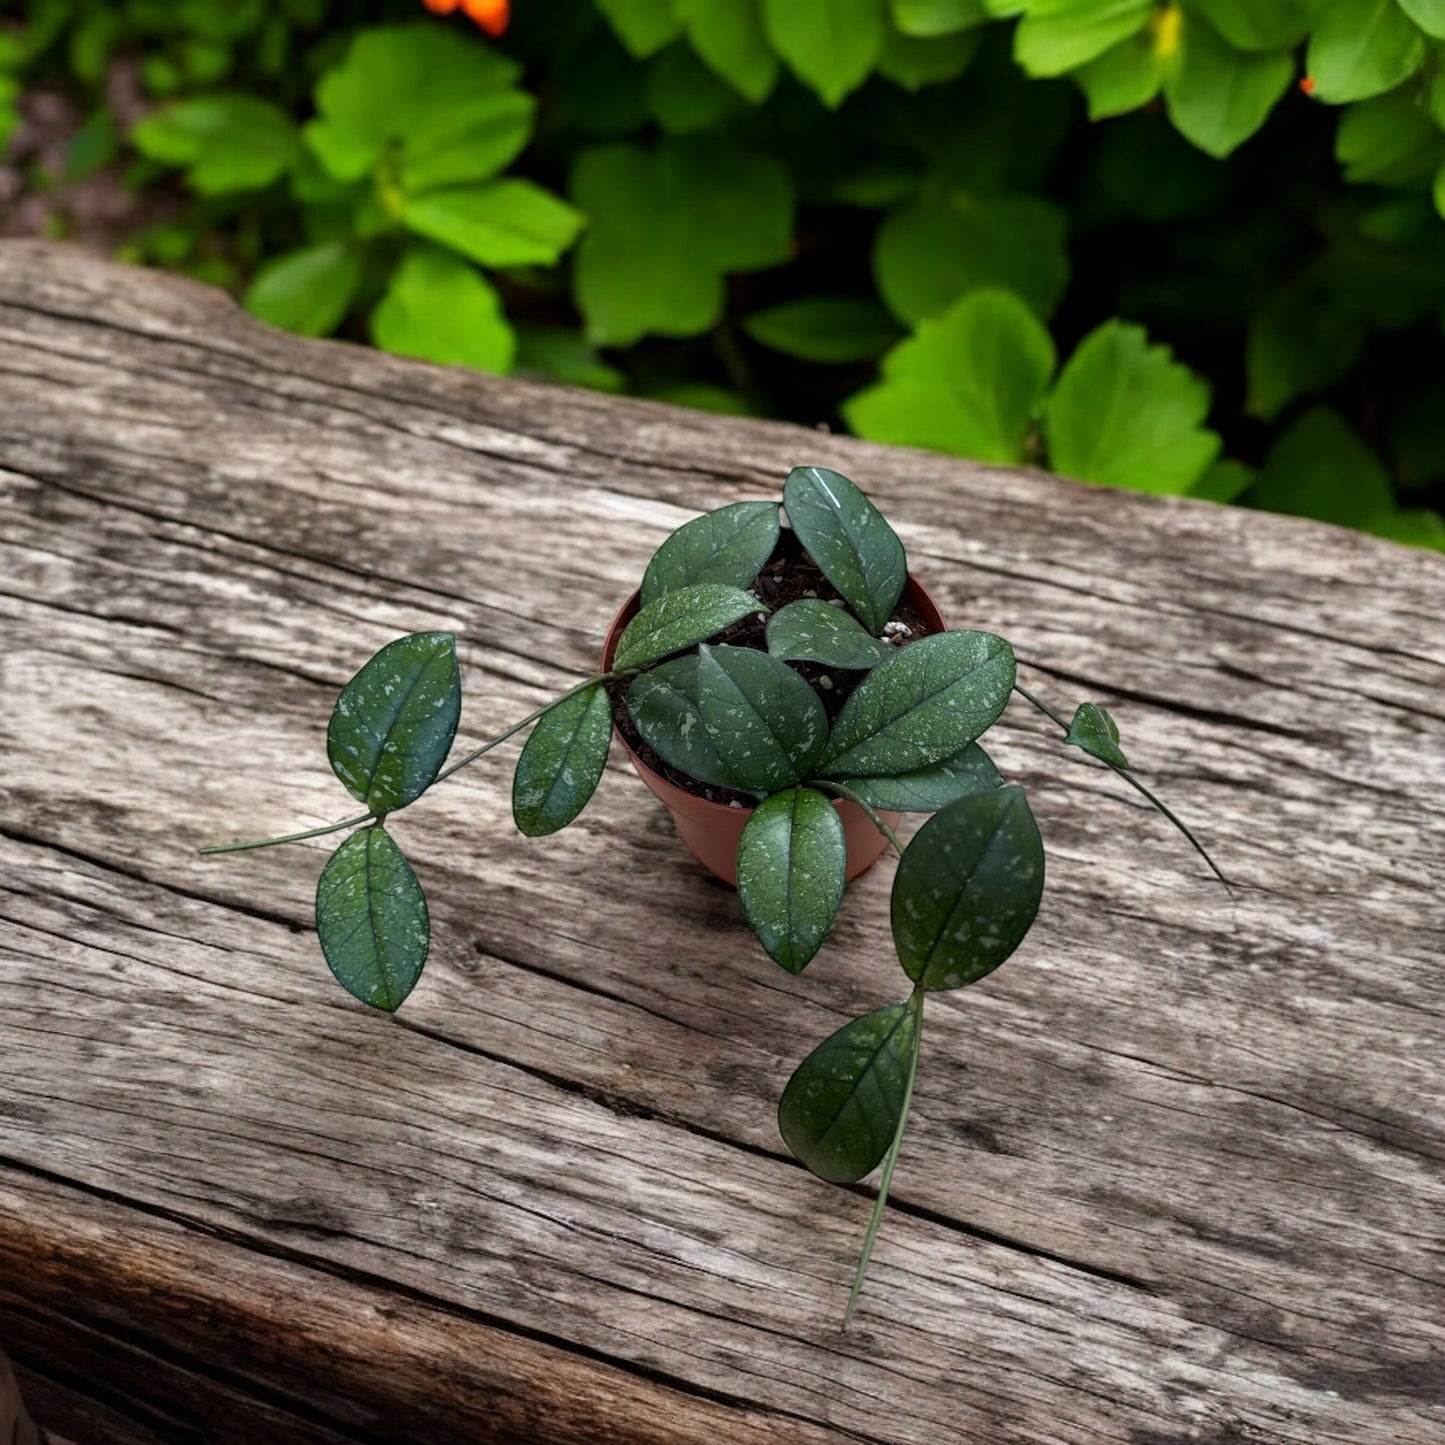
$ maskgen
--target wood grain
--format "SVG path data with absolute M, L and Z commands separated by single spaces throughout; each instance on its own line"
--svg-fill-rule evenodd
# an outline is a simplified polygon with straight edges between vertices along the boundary
M 1440 864 L 1445 861 L 1445 559 L 1307 522 L 1110 492 L 802 430 L 433 368 L 261 329 L 216 292 L 44 245 L 0 246 L 0 1009 L 0 1333 L 21 1369 L 70 1389 L 96 1375 L 95 1402 L 143 1431 L 223 1429 L 214 1439 L 856 1440 L 1425 1445 L 1445 1438 Z M 1225 894 L 1180 841 L 1106 772 L 1060 749 L 1043 720 L 1010 708 L 991 751 L 1029 791 L 1048 847 L 1050 884 L 1038 925 L 1016 958 L 979 987 L 930 1000 L 918 1100 L 868 1290 L 852 1328 L 837 1328 L 870 1194 L 820 1185 L 789 1159 L 776 1134 L 775 1101 L 794 1063 L 840 1021 L 901 993 L 887 936 L 887 867 L 854 885 L 834 937 L 802 978 L 788 978 L 749 940 L 730 892 L 701 875 L 617 753 L 588 812 L 552 839 L 519 839 L 506 812 L 513 748 L 449 781 L 395 824 L 430 898 L 436 940 L 424 980 L 397 1018 L 369 1014 L 335 989 L 307 928 L 324 845 L 203 859 L 197 844 L 317 825 L 348 811 L 322 750 L 334 692 L 375 647 L 404 630 L 454 629 L 464 662 L 463 742 L 496 732 L 593 667 L 603 628 L 665 533 L 703 507 L 776 494 L 791 464 L 836 466 L 878 498 L 950 621 L 1008 635 L 1034 688 L 1062 709 L 1092 697 L 1116 713 L 1131 761 L 1195 825 L 1238 888 Z

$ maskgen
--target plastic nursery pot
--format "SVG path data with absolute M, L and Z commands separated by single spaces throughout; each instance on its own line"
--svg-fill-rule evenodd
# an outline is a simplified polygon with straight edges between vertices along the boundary
M 636 754 L 621 733 L 614 728 L 636 771 L 648 788 L 668 808 L 680 840 L 707 870 L 730 886 L 737 887 L 736 856 L 742 833 L 753 809 L 715 803 L 688 792 L 657 773 Z M 844 824 L 847 851 L 846 878 L 851 881 L 872 866 L 889 846 L 886 839 L 860 807 L 845 800 L 834 800 Z M 925 588 L 910 573 L 902 597 L 923 616 L 931 631 L 940 632 L 946 628 L 936 604 Z M 610 670 L 616 646 L 623 630 L 640 609 L 640 591 L 633 593 L 618 612 L 607 633 L 602 654 L 602 669 Z M 901 814 L 881 813 L 892 828 L 899 825 Z

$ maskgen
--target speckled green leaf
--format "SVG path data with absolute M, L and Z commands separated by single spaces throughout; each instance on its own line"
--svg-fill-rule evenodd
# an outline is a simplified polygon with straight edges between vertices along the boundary
M 779 512 L 775 502 L 744 502 L 726 506 L 693 519 L 674 531 L 663 543 L 648 564 L 640 590 L 644 606 L 667 593 L 701 583 L 725 584 L 743 589 L 750 585 L 773 552 L 779 536 Z
M 919 1012 L 908 1003 L 898 1003 L 853 1020 L 822 1043 L 800 1064 L 785 1089 L 779 1105 L 779 1128 L 789 1149 L 810 1171 L 831 1183 L 851 1183 L 866 1176 L 883 1158 L 894 1138 L 906 1104 L 917 1039 Z
M 700 647 L 697 678 L 699 711 L 706 729 L 726 770 L 745 788 L 768 793 L 792 786 L 808 774 L 828 740 L 828 723 L 821 701 L 796 670 L 756 649 L 725 646 Z
M 334 771 L 351 793 L 379 815 L 395 811 L 416 799 L 433 781 L 452 744 L 460 715 L 461 689 L 453 635 L 445 632 L 411 634 L 386 645 L 343 688 L 328 727 L 328 755 Z
M 702 722 L 697 700 L 697 654 L 683 655 L 637 677 L 628 689 L 627 704 L 634 722 L 645 741 L 671 766 L 704 783 L 737 789 L 738 785 L 728 772 Z
M 867 633 L 852 615 L 828 602 L 816 599 L 804 599 L 785 605 L 769 619 L 766 632 L 769 654 L 783 661 L 814 661 L 830 667 L 859 670 L 870 669 L 892 654 L 893 649 Z
M 967 743 L 981 736 L 1003 711 L 1013 687 L 1017 667 L 1008 641 L 991 634 L 970 631 L 941 633 L 916 641 L 874 668 L 859 684 L 836 718 L 819 770 L 826 777 L 872 777 L 910 773 L 957 755 Z
M 417 982 L 427 957 L 430 935 L 429 915 L 423 892 L 408 862 L 383 826 L 378 823 L 355 831 L 333 854 L 321 872 L 316 895 L 317 930 L 322 951 L 335 978 L 350 994 L 369 1005 L 390 1012 L 398 1008 Z
M 1038 830 L 1021 787 L 1009 786 L 962 797 L 924 824 L 901 858 L 893 886 L 891 916 L 895 947 L 905 974 L 928 990 L 953 989 L 977 982 L 1004 962 L 1021 942 L 1036 915 L 1044 884 L 1044 854 Z
M 978 743 L 970 743 L 959 753 L 936 764 L 899 775 L 845 779 L 842 784 L 875 809 L 896 812 L 935 812 L 969 793 L 1003 787 L 1004 781 L 983 748 Z
M 607 758 L 612 728 L 610 700 L 601 682 L 563 699 L 537 722 L 520 756 L 514 775 L 512 799 L 513 815 L 519 831 L 528 836 L 544 836 L 567 825 L 580 813 L 598 786 Z
M 713 583 L 703 583 L 661 596 L 641 609 L 625 629 L 614 654 L 613 667 L 618 670 L 641 666 L 705 640 L 762 607 L 757 598 L 735 587 Z
M 1128 762 L 1119 745 L 1120 730 L 1109 712 L 1101 706 L 1093 703 L 1083 703 L 1076 710 L 1064 742 L 1079 747 L 1092 756 L 1114 767 L 1127 770 Z
M 879 634 L 891 617 L 905 586 L 907 570 L 904 548 L 892 528 L 862 492 L 848 479 L 826 468 L 802 467 L 792 469 L 784 485 L 784 505 L 796 535 L 869 632 Z
M 845 885 L 846 841 L 839 813 L 827 797 L 811 789 L 789 789 L 767 798 L 753 813 L 742 834 L 737 855 L 738 891 L 746 921 L 770 956 L 790 973 L 798 974 L 816 954 L 831 927 L 842 900 Z

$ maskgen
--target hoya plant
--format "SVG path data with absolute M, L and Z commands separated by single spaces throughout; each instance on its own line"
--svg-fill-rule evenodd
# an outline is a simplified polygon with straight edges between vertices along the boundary
M 1104 707 L 1082 703 L 1069 723 L 1018 685 L 1011 644 L 990 632 L 936 629 L 904 598 L 909 573 L 901 539 L 849 479 L 822 467 L 795 468 L 782 491 L 787 530 L 776 502 L 739 502 L 688 521 L 660 546 L 643 575 L 634 615 L 616 639 L 608 666 L 474 750 L 448 763 L 461 711 L 461 680 L 453 634 L 417 633 L 385 645 L 341 691 L 327 731 L 331 768 L 366 811 L 339 823 L 284 837 L 206 848 L 226 853 L 352 830 L 321 870 L 315 915 L 321 950 L 338 983 L 368 1006 L 395 1011 L 421 977 L 431 933 L 425 894 L 386 823 L 430 788 L 531 725 L 512 780 L 513 819 L 526 836 L 550 834 L 576 819 L 601 781 L 614 727 L 688 792 L 749 810 L 736 848 L 736 875 L 742 915 L 764 949 L 787 972 L 798 975 L 822 949 L 843 901 L 850 860 L 840 805 L 860 808 L 899 857 L 891 894 L 891 928 L 902 997 L 850 1021 L 803 1059 L 781 1095 L 778 1122 L 787 1147 L 817 1176 L 847 1184 L 883 1168 L 847 1312 L 857 1301 L 899 1153 L 918 1067 L 927 996 L 976 984 L 1017 950 L 1037 914 L 1045 880 L 1045 850 L 1022 787 L 1005 782 L 979 742 L 1018 692 L 1063 728 L 1066 740 L 1121 774 L 1196 841 L 1130 773 L 1115 723 Z M 932 814 L 905 846 L 884 814 Z

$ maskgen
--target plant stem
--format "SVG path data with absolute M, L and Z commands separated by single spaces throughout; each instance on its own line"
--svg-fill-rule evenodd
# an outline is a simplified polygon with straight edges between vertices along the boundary
M 909 1001 L 910 1010 L 915 1014 L 914 1036 L 903 1101 L 896 1130 L 884 1162 L 877 1195 L 870 1218 L 843 1322 L 845 1328 L 851 1319 L 859 1299 L 878 1234 L 908 1119 L 920 1055 L 925 992 L 921 982 L 916 984 Z
M 307 840 L 336 832 L 371 821 L 375 815 L 368 813 L 322 827 L 286 836 L 222 845 L 210 845 L 202 847 L 198 850 L 201 854 L 219 854 L 251 850 Z
M 844 785 L 826 780 L 815 779 L 809 785 L 832 792 L 860 807 L 892 846 L 901 859 L 904 850 L 894 830 L 888 825 L 877 811 L 855 792 Z
M 486 743 L 439 772 L 428 787 L 440 782 L 482 756 L 580 691 L 610 678 L 616 674 L 606 673 L 587 678 Z M 204 846 L 198 851 L 206 855 L 252 850 L 307 840 L 371 821 L 377 815 L 368 813 L 323 827 L 294 834 L 233 844 Z
M 1186 838 L 1226 889 L 1233 889 L 1229 879 L 1224 875 L 1205 848 L 1186 825 L 1154 794 L 1133 776 L 1130 771 L 1104 759 L 1098 759 L 1126 781 L 1151 803 Z M 1066 735 L 1070 731 L 1068 723 L 1055 711 L 1016 682 L 1014 690 L 1063 729 Z

